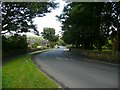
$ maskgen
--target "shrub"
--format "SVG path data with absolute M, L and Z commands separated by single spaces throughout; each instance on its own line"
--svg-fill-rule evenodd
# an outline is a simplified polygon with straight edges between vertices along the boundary
M 32 43 L 32 48 L 37 48 L 39 45 L 40 44 L 36 42 L 35 41 L 33 45 Z
M 27 49 L 27 40 L 26 36 L 15 35 L 13 36 L 2 36 L 2 50 L 4 53 L 3 52 L 4 55 L 2 56 L 6 55 L 10 55 L 8 56 L 12 55 L 15 55 L 21 53 L 19 52 L 24 53 L 26 53 Z M 16 53 L 17 52 L 19 53 Z

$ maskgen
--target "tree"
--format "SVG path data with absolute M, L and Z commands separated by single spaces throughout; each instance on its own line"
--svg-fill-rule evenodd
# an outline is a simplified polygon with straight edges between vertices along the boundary
M 102 25 L 102 28 L 101 29 L 105 36 L 106 36 L 110 39 L 112 40 L 114 45 L 112 46 L 116 46 L 112 49 L 116 49 L 115 50 L 120 52 L 120 3 L 114 2 L 110 3 L 106 3 L 104 6 L 103 13 L 102 15 L 103 21 L 101 25 Z M 110 33 L 112 34 L 109 34 Z
M 78 47 L 81 45 L 79 44 L 83 45 L 84 48 L 88 49 L 92 49 L 92 45 L 94 41 L 96 36 L 98 37 L 99 35 L 99 25 L 97 25 L 96 21 L 98 21 L 100 16 L 96 14 L 101 13 L 100 10 L 98 11 L 100 12 L 96 12 L 95 13 L 96 9 L 100 9 L 103 5 L 103 3 L 100 3 L 98 8 L 97 6 L 96 3 L 72 3 L 70 4 L 64 9 L 64 13 L 60 16 L 60 19 L 65 19 L 63 20 L 62 21 L 63 25 L 63 29 L 64 33 L 63 37 L 65 39 L 64 37 L 69 37 L 70 40 L 67 41 L 70 41 L 74 46 L 75 44 L 77 48 Z M 98 33 L 97 35 L 94 33 Z M 68 9 L 68 10 L 66 9 L 67 7 Z M 97 27 L 97 31 L 96 29 Z
M 44 39 L 50 40 L 48 41 L 50 42 L 56 42 L 58 40 L 58 36 L 55 35 L 55 29 L 53 28 L 44 28 L 42 33 L 41 31 L 41 33 L 42 35 Z
M 57 4 L 52 2 L 2 2 L 2 32 L 2 37 L 3 35 L 2 42 L 3 46 L 2 49 L 4 52 L 9 54 L 10 56 L 12 52 L 15 56 L 17 52 L 18 53 L 22 50 L 26 52 L 27 50 L 27 40 L 26 36 L 22 36 L 18 34 L 20 33 L 33 31 L 31 32 L 33 32 L 38 35 L 39 33 L 36 28 L 37 27 L 33 24 L 33 20 L 32 19 L 36 17 L 41 17 L 46 15 L 44 14 L 49 12 L 57 6 Z M 11 34 L 10 36 L 12 37 L 7 38 L 5 35 L 6 33 L 10 33 Z M 17 50 L 19 51 L 15 52 L 17 48 Z M 8 52 L 9 51 L 11 52 Z
M 33 25 L 33 23 L 32 19 L 36 17 L 40 17 L 45 16 L 45 13 L 50 12 L 52 8 L 55 8 L 56 7 L 56 3 L 50 2 L 2 2 L 2 24 L 3 28 L 2 26 L 2 31 L 5 31 L 1 34 L 9 33 L 7 32 L 12 33 L 14 31 L 15 33 L 30 32 L 31 30 L 31 28 L 34 32 L 34 33 L 38 35 L 39 34 L 37 30 L 36 31 L 36 27 L 37 26 Z
M 114 14 L 115 12 L 114 18 L 114 22 L 116 22 L 114 26 L 117 28 L 117 36 L 116 34 L 117 38 L 117 51 L 120 52 L 120 3 L 114 3 L 115 7 L 114 5 Z
M 58 35 L 55 35 L 55 29 L 53 28 L 44 28 L 42 33 L 41 31 L 41 33 L 44 39 L 47 39 L 49 42 L 51 47 L 55 47 L 53 46 L 56 44 L 59 37 Z
M 120 7 L 119 3 L 106 2 L 102 3 L 82 3 L 75 2 L 68 4 L 64 9 L 62 14 L 58 17 L 61 22 L 62 22 L 63 26 L 62 25 L 63 35 L 63 39 L 66 43 L 76 45 L 76 47 L 79 47 L 81 45 L 86 49 L 93 49 L 93 45 L 96 46 L 99 51 L 103 50 L 102 49 L 102 45 L 103 47 L 110 38 L 110 32 L 112 32 L 116 29 L 115 28 L 118 28 L 119 24 L 119 5 Z M 113 31 L 111 28 L 112 27 L 114 27 L 114 29 Z

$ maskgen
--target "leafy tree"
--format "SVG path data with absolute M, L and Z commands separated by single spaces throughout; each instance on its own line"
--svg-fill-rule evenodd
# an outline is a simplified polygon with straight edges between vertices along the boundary
M 55 35 L 55 29 L 53 28 L 45 28 L 44 27 L 43 32 L 41 32 L 42 35 L 44 39 L 47 39 L 50 43 L 51 47 L 55 47 L 53 46 L 55 45 L 57 41 L 59 36 L 57 35 Z
M 58 17 L 61 22 L 62 22 L 63 26 L 62 25 L 63 35 L 63 39 L 66 43 L 76 45 L 76 47 L 79 47 L 81 45 L 86 49 L 93 49 L 93 45 L 95 45 L 99 51 L 101 51 L 103 46 L 107 43 L 108 39 L 110 39 L 110 32 L 112 32 L 116 29 L 114 28 L 114 30 L 110 29 L 112 27 L 115 27 L 119 29 L 119 11 L 119 3 L 107 3 L 109 2 L 101 3 L 82 3 L 74 2 L 69 4 L 64 8 L 63 13 Z
M 41 31 L 41 33 L 44 39 L 50 40 L 49 41 L 49 42 L 53 42 L 51 41 L 56 42 L 58 40 L 58 36 L 55 35 L 55 29 L 53 28 L 44 28 L 42 33 Z
M 26 53 L 27 47 L 27 40 L 26 36 L 22 36 L 18 35 L 18 33 L 29 32 L 31 31 L 38 35 L 39 33 L 36 28 L 36 27 L 33 23 L 32 19 L 36 17 L 40 17 L 45 16 L 45 13 L 47 13 L 51 11 L 52 9 L 56 8 L 57 4 L 58 3 L 48 2 L 2 2 L 1 8 L 2 10 L 2 36 L 3 34 L 2 39 L 2 43 L 3 45 L 2 50 L 6 52 L 4 53 L 7 53 L 7 50 L 12 51 L 13 51 L 13 54 L 15 54 L 14 50 L 18 49 L 18 54 L 20 50 L 24 50 Z M 13 36 L 7 37 L 5 37 L 6 32 L 7 33 L 9 33 Z M 9 53 L 10 55 L 12 54 L 10 53 Z
M 40 17 L 45 16 L 45 13 L 50 12 L 52 8 L 55 8 L 56 7 L 56 3 L 50 2 L 2 2 L 2 22 L 3 28 L 2 26 L 2 31 L 4 31 L 3 34 L 8 33 L 8 32 L 11 33 L 14 31 L 14 32 L 19 33 L 26 32 L 30 32 L 32 28 L 32 30 L 33 30 L 35 34 L 39 34 L 37 30 L 36 31 L 36 27 L 37 26 L 33 25 L 33 23 L 32 19 L 36 17 Z
M 97 6 L 96 3 L 72 3 L 70 4 L 67 6 L 69 10 L 65 10 L 67 9 L 65 8 L 64 12 L 67 12 L 67 14 L 63 13 L 60 17 L 60 19 L 64 19 L 66 20 L 64 21 L 65 20 L 61 21 L 63 22 L 63 29 L 64 33 L 63 37 L 65 39 L 64 37 L 69 37 L 67 38 L 71 40 L 67 40 L 74 45 L 76 45 L 76 47 L 79 47 L 81 43 L 82 44 L 84 48 L 88 49 L 92 48 L 92 44 L 93 44 L 95 38 L 96 28 L 95 26 L 97 26 L 95 22 L 95 20 L 99 19 L 95 17 L 97 16 L 95 11 L 97 7 L 95 6 Z M 70 6 L 71 8 L 71 9 L 69 8 Z M 100 6 L 99 8 L 101 8 Z M 98 29 L 97 31 L 99 31 Z M 101 5 L 102 7 L 102 4 Z
M 120 17 L 119 19 L 120 15 L 120 3 L 116 2 L 111 2 L 113 3 L 107 3 L 104 5 L 103 14 L 102 12 L 102 17 L 103 21 L 102 19 L 101 30 L 103 34 L 104 32 L 104 36 L 108 37 L 107 38 L 112 40 L 113 42 L 114 45 L 115 43 L 116 50 L 120 52 Z M 108 34 L 111 33 L 113 34 Z M 113 49 L 115 49 L 114 47 Z
M 114 25 L 117 28 L 117 35 L 116 35 L 117 36 L 117 51 L 120 52 L 120 2 L 119 3 L 114 3 L 113 7 L 114 6 L 114 13 L 116 14 L 113 16 L 114 17 L 114 23 L 116 24 Z M 115 6 L 114 5 L 115 5 Z M 116 23 L 115 22 L 116 22 Z

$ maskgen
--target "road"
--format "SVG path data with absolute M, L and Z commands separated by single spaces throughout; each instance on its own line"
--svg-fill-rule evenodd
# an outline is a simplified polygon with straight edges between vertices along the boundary
M 66 87 L 71 88 L 118 88 L 118 67 L 116 66 L 105 64 L 100 63 L 91 61 L 89 61 L 91 60 L 81 56 L 77 57 L 68 51 L 63 47 L 59 48 L 53 49 L 52 50 L 35 55 L 33 60 L 37 63 L 36 64 L 41 66 L 41 68 L 51 76 L 52 76 L 57 80 L 65 85 Z

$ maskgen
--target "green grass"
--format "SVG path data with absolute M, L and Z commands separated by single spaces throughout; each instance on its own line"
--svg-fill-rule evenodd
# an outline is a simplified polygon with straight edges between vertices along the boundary
M 41 72 L 34 64 L 31 59 L 31 55 L 36 53 L 32 53 L 30 54 L 21 56 L 13 59 L 8 62 L 5 63 L 2 67 L 2 88 L 58 88 L 58 86 L 54 81 L 50 79 Z
M 0 90 L 2 89 L 2 68 L 0 68 Z
M 113 52 L 113 50 L 107 49 L 103 49 L 102 51 L 94 50 L 92 51 L 95 52 Z

